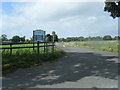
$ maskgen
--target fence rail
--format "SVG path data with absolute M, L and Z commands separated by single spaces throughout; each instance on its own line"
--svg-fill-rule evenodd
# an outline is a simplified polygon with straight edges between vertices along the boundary
M 12 54 L 12 49 L 20 49 L 20 48 L 33 48 L 34 51 L 34 48 L 37 48 L 37 52 L 39 54 L 39 49 L 40 47 L 44 47 L 44 54 L 46 52 L 46 49 L 47 47 L 52 47 L 52 52 L 54 52 L 55 43 L 54 42 L 40 42 L 38 41 L 38 42 L 30 42 L 29 43 L 27 42 L 27 43 L 2 43 L 2 44 L 0 44 L 1 45 L 3 46 L 3 45 L 10 45 L 10 47 L 3 47 L 2 48 L 0 47 L 0 49 L 10 49 L 10 54 Z M 12 47 L 12 45 L 20 45 L 21 44 L 22 45 L 22 44 L 31 44 L 32 46 L 22 46 L 22 47 L 19 47 L 17 46 L 17 47 Z M 35 46 L 34 44 L 37 44 L 37 46 Z M 40 44 L 44 44 L 44 45 L 40 45 Z M 33 44 L 33 45 L 32 44 Z
M 25 43 L 21 42 L 19 43 L 0 43 L 0 45 L 11 45 L 9 44 L 13 45 L 17 44 L 15 45 L 20 44 L 37 44 L 38 42 L 24 42 Z M 38 43 L 55 43 L 53 42 L 40 42 Z

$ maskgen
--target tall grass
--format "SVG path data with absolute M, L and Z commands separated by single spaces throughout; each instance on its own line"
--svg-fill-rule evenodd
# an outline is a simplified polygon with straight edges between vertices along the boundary
M 120 41 L 81 41 L 79 42 L 73 42 L 63 43 L 67 46 L 78 47 L 83 48 L 87 48 L 100 50 L 104 51 L 115 52 L 120 52 L 120 50 L 118 48 L 120 47 L 119 42 L 120 44 Z
M 25 68 L 33 66 L 41 65 L 43 61 L 44 62 L 49 61 L 51 62 L 55 60 L 60 57 L 65 55 L 65 52 L 59 49 L 58 49 L 54 52 L 50 52 L 37 54 L 36 52 L 32 52 L 32 51 L 28 49 L 29 50 L 16 50 L 16 53 L 15 53 L 11 55 L 10 54 L 8 51 L 2 51 L 2 68 L 3 74 L 4 74 L 17 70 L 19 68 Z

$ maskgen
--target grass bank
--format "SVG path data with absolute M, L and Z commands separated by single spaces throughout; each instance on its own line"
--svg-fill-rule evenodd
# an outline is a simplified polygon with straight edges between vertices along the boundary
M 5 74 L 12 72 L 20 68 L 28 68 L 28 67 L 41 65 L 43 62 L 48 62 L 46 61 L 52 62 L 56 60 L 57 60 L 57 58 L 61 57 L 67 54 L 63 51 L 59 49 L 55 49 L 57 50 L 55 52 L 51 52 L 38 54 L 34 52 L 31 52 L 31 50 L 21 50 L 19 51 L 18 49 L 17 53 L 10 55 L 9 53 L 5 52 L 2 53 L 2 73 Z
M 120 50 L 120 41 L 80 41 L 78 42 L 68 42 L 62 43 L 66 46 L 76 47 L 83 48 L 87 48 L 99 50 L 113 52 L 120 52 L 119 48 Z

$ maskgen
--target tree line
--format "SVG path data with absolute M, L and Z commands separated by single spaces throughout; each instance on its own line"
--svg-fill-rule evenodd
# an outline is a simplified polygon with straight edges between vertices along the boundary
M 22 42 L 32 42 L 33 41 L 33 37 L 32 37 L 28 39 L 27 40 L 25 36 L 21 37 L 17 35 L 14 36 L 10 39 L 8 39 L 6 34 L 2 34 L 0 37 L 0 41 L 5 42 L 11 42 L 15 43 Z M 58 42 L 58 37 L 56 33 L 54 32 L 56 31 L 53 31 L 51 36 L 51 34 L 46 34 L 45 39 L 45 41 L 50 42 Z
M 65 42 L 76 41 L 93 41 L 108 40 L 120 40 L 120 36 L 117 36 L 113 37 L 109 35 L 106 35 L 102 37 L 101 36 L 91 37 L 92 36 L 86 37 L 81 36 L 79 37 L 72 37 L 62 38 L 58 38 L 57 33 L 56 35 L 55 31 L 53 31 L 52 34 L 46 34 L 45 39 L 45 41 L 50 42 L 59 42 L 57 41 L 61 42 Z M 13 43 L 22 42 L 32 42 L 33 40 L 33 38 L 26 39 L 26 37 L 25 36 L 21 37 L 16 35 L 14 36 L 10 39 L 8 39 L 6 34 L 2 34 L 0 39 L 4 42 L 4 41 L 7 42 L 15 42 Z
M 71 37 L 63 38 L 59 38 L 59 41 L 65 42 L 76 41 L 92 41 L 105 40 L 120 40 L 120 36 L 116 36 L 112 38 L 110 35 L 106 35 L 103 37 L 98 36 L 94 37 L 90 37 L 92 36 L 86 37 L 81 37 L 83 36 L 79 37 Z

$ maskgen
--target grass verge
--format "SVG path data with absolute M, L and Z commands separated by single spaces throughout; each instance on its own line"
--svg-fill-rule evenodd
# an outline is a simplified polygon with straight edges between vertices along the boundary
M 83 41 L 81 42 L 72 42 L 64 43 L 65 46 L 75 47 L 84 48 L 94 49 L 103 51 L 116 52 L 120 52 L 120 41 Z
M 6 74 L 12 72 L 20 68 L 28 68 L 28 67 L 41 65 L 43 62 L 47 62 L 47 61 L 51 62 L 57 60 L 57 58 L 61 57 L 67 54 L 63 51 L 59 49 L 55 49 L 57 50 L 54 52 L 44 53 L 38 54 L 34 52 L 32 52 L 29 50 L 23 50 L 19 51 L 15 54 L 11 55 L 10 54 L 6 52 L 7 53 L 2 53 L 2 72 L 4 76 Z

